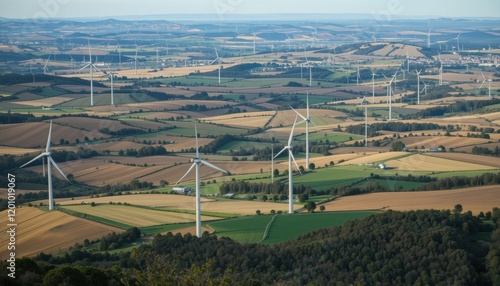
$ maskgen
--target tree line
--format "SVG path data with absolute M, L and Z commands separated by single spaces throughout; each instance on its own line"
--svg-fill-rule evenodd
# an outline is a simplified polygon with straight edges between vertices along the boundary
M 190 235 L 173 234 L 157 235 L 151 244 L 145 244 L 134 250 L 121 255 L 93 254 L 78 249 L 58 257 L 42 253 L 33 259 L 27 258 L 19 259 L 17 274 L 20 279 L 8 280 L 5 271 L 0 277 L 0 283 L 14 283 L 18 285 L 33 285 L 40 282 L 46 285 L 58 285 L 63 282 L 73 285 L 207 285 L 404 285 L 439 285 L 443 284 L 470 285 L 496 285 L 500 282 L 499 265 L 500 251 L 499 210 L 494 210 L 497 225 L 486 224 L 470 212 L 462 213 L 460 205 L 456 205 L 454 210 L 427 210 L 403 212 L 389 211 L 361 219 L 348 221 L 342 226 L 319 229 L 302 235 L 296 239 L 275 245 L 255 244 L 240 244 L 228 238 L 205 234 L 200 238 Z M 475 242 L 471 237 L 480 231 L 492 231 L 491 245 Z M 1 261 L 0 266 L 6 267 L 7 261 Z

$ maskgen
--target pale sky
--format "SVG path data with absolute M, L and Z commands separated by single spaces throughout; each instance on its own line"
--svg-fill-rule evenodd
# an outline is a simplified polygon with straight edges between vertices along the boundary
M 174 0 L 55 0 L 0 0 L 0 17 L 15 18 L 89 18 L 110 18 L 115 16 L 186 14 L 211 14 L 218 15 L 221 19 L 225 15 L 235 14 L 314 13 L 356 13 L 385 15 L 385 19 L 409 16 L 455 17 L 493 17 L 500 18 L 500 0 L 478 0 L 474 1 L 466 0 Z

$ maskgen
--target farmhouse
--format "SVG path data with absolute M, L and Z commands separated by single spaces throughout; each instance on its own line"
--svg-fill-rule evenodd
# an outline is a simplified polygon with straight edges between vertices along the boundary
M 192 193 L 193 191 L 194 193 L 194 189 L 187 187 L 174 187 L 173 186 L 172 191 L 179 194 L 188 195 Z

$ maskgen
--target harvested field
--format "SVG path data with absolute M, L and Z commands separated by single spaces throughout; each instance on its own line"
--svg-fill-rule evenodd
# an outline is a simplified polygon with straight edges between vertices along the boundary
M 111 220 L 117 222 L 139 227 L 143 227 L 164 224 L 195 222 L 196 218 L 195 214 L 171 212 L 141 208 L 132 206 L 118 205 L 112 204 L 97 205 L 93 207 L 88 204 L 85 205 L 68 205 L 64 206 L 65 209 Z M 203 221 L 214 220 L 221 219 L 219 218 L 206 216 L 202 216 Z M 192 207 L 194 210 L 194 203 Z
M 500 158 L 497 157 L 468 154 L 455 153 L 445 152 L 438 152 L 434 153 L 427 153 L 428 156 L 443 158 L 457 161 L 470 163 L 488 166 L 494 167 L 500 169 Z
M 378 153 L 354 159 L 338 164 L 339 165 L 346 165 L 365 164 L 369 164 L 376 163 L 385 162 L 395 157 L 403 156 L 409 154 L 406 152 L 389 152 L 385 153 Z
M 430 156 L 419 154 L 416 154 L 409 156 L 398 159 L 392 160 L 388 160 L 386 163 L 389 168 L 395 168 L 399 170 L 406 171 L 434 171 L 438 172 L 455 171 L 483 170 L 495 169 L 495 167 L 490 166 L 459 161 Z
M 257 209 L 264 213 L 270 213 L 271 210 L 279 211 L 280 210 L 286 213 L 288 210 L 288 203 L 261 202 L 247 201 L 233 200 L 228 201 L 216 201 L 204 202 L 200 205 L 203 211 L 212 212 L 219 212 L 235 214 L 246 215 L 255 215 Z M 302 204 L 294 206 L 297 209 L 303 206 Z
M 292 110 L 286 110 L 284 111 L 278 111 L 274 118 L 268 125 L 271 127 L 284 126 L 288 126 L 292 125 L 296 117 L 296 113 Z M 322 109 L 310 109 L 310 117 L 318 117 L 322 118 L 324 117 L 329 118 L 340 117 L 344 117 L 348 116 L 345 113 L 338 111 Z M 307 114 L 306 109 L 297 109 L 297 113 L 298 112 L 304 116 Z M 299 116 L 298 122 L 303 121 Z
M 471 188 L 451 190 L 416 192 L 401 192 L 379 193 L 367 194 L 343 197 L 327 203 L 325 205 L 327 211 L 364 210 L 390 210 L 406 211 L 424 209 L 453 209 L 456 204 L 462 204 L 464 212 L 471 210 L 476 215 L 483 211 L 485 212 L 493 210 L 491 208 L 500 206 L 500 197 L 498 194 L 498 186 L 485 186 Z
M 487 148 L 493 150 L 497 147 L 499 147 L 500 149 L 500 142 L 495 142 L 497 143 L 489 143 L 478 145 L 464 147 L 458 148 L 455 149 L 455 152 L 466 152 L 471 153 L 473 148 L 473 147 L 477 146 L 478 147 Z
M 58 124 L 60 125 L 73 127 L 78 129 L 91 130 L 97 131 L 101 129 L 106 128 L 110 131 L 114 132 L 126 128 L 133 128 L 130 126 L 128 126 L 117 120 L 99 119 L 95 118 L 79 117 L 61 117 L 63 118 L 53 119 L 54 124 Z
M 15 101 L 14 103 L 22 105 L 25 105 L 35 107 L 47 107 L 60 104 L 67 101 L 72 100 L 72 98 L 66 97 L 57 96 L 55 97 L 51 97 L 34 100 L 20 101 Z
M 213 117 L 201 118 L 202 121 L 211 122 L 217 124 L 240 126 L 256 128 L 259 127 L 263 128 L 275 114 L 277 112 L 271 111 L 267 112 L 252 112 L 232 114 Z
M 112 232 L 121 232 L 122 230 L 117 228 L 104 225 L 99 223 L 76 217 L 57 211 L 45 212 L 33 207 L 22 207 L 16 209 L 16 222 L 18 225 L 16 229 L 16 257 L 29 256 L 33 256 L 41 252 L 48 253 L 56 253 L 62 250 L 65 250 L 76 243 L 83 243 L 84 239 L 94 240 Z M 7 257 L 7 248 L 3 247 L 0 251 L 0 256 L 4 261 Z M 1 245 L 7 245 L 8 236 L 2 234 L 0 241 Z M 7 227 L 4 223 L 1 228 L 2 233 L 6 233 Z M 0 215 L 7 217 L 6 211 L 1 211 Z
M 23 147 L 45 147 L 46 143 L 50 124 L 47 122 L 32 122 L 28 123 L 10 124 L 0 125 L 0 134 L 9 134 L 9 136 L 2 136 L 0 139 L 0 145 Z M 52 132 L 52 142 L 55 143 L 62 139 L 68 140 L 69 142 L 73 142 L 78 138 L 82 143 L 85 136 L 86 136 L 90 139 L 103 137 L 108 139 L 109 135 L 104 134 L 97 131 L 85 131 L 65 126 L 53 125 Z
M 29 153 L 41 152 L 40 151 L 40 149 L 34 149 L 22 148 L 8 147 L 0 146 L 0 155 L 8 154 L 13 155 L 23 155 Z
M 417 136 L 413 137 L 402 138 L 397 140 L 403 142 L 407 148 L 412 149 L 416 147 L 421 150 L 421 146 L 425 146 L 426 149 L 432 148 L 436 148 L 441 145 L 445 146 L 447 149 L 452 148 L 457 148 L 465 146 L 472 146 L 487 143 L 490 139 L 472 138 L 463 137 L 441 136 Z M 427 134 L 424 130 L 423 132 Z
M 133 205 L 137 205 L 151 207 L 177 208 L 186 209 L 194 208 L 195 200 L 194 196 L 190 196 L 167 194 L 135 194 L 133 195 L 125 195 L 94 198 L 78 199 L 72 200 L 68 198 L 59 200 L 58 203 L 63 206 L 85 203 L 89 203 L 92 201 L 99 204 L 108 204 L 109 202 L 118 203 L 125 203 Z M 201 198 L 202 203 L 212 201 L 211 199 Z
M 336 165 L 342 160 L 348 162 L 351 160 L 373 154 L 373 152 L 368 153 L 350 153 L 333 155 L 316 157 L 311 157 L 310 162 L 315 164 L 316 168 L 325 166 L 325 164 L 329 165 L 332 160 Z M 284 168 L 288 168 L 288 161 L 278 163 L 277 164 L 275 160 L 275 167 Z M 306 159 L 297 159 L 297 165 L 306 167 Z

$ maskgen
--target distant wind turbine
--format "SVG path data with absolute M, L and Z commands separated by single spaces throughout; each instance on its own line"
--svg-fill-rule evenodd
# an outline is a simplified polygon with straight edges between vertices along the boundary
M 47 74 L 48 70 L 48 69 L 47 65 L 50 59 L 51 55 L 49 55 L 49 56 L 45 62 L 45 66 L 44 64 L 43 70 L 44 74 Z
M 362 101 L 363 102 L 361 102 L 365 109 L 365 147 L 367 147 L 367 133 L 368 129 L 367 116 L 367 108 L 368 102 L 364 96 Z
M 210 63 L 212 64 L 216 62 L 218 63 L 218 82 L 220 85 L 221 81 L 221 59 L 219 55 L 218 54 L 216 47 L 214 47 L 215 49 L 216 58 Z
M 305 122 L 306 126 L 306 169 L 309 170 L 310 159 L 309 152 L 310 147 L 309 142 L 309 123 L 310 123 L 316 127 L 317 127 L 311 119 L 310 116 L 310 112 L 308 94 L 307 92 L 306 103 L 306 117 L 305 117 L 296 110 L 291 107 L 292 110 L 299 116 L 304 120 L 298 123 L 299 124 Z
M 293 179 L 292 172 L 293 174 L 292 161 L 292 159 L 298 169 L 299 169 L 298 165 L 294 157 L 293 153 L 293 149 L 292 142 L 294 130 L 297 120 L 298 115 L 297 115 L 294 122 L 289 138 L 288 143 L 280 152 L 278 152 L 274 158 L 278 157 L 282 152 L 287 151 L 288 151 L 289 159 L 289 212 L 290 214 L 294 213 L 293 206 Z
M 370 70 L 372 74 L 372 102 L 374 105 L 375 101 L 375 90 L 374 92 L 375 87 L 374 82 L 374 78 L 376 74 L 370 69 Z
M 196 151 L 196 155 L 195 158 L 191 159 L 192 165 L 181 179 L 177 183 L 181 182 L 191 171 L 195 167 L 196 185 L 196 233 L 197 237 L 202 237 L 201 226 L 201 210 L 200 187 L 200 165 L 205 165 L 211 168 L 221 172 L 227 174 L 228 172 L 205 161 L 200 159 L 198 142 L 198 137 L 197 128 L 195 124 Z
M 89 46 L 89 62 L 83 67 L 79 70 L 82 70 L 88 67 L 89 67 L 90 80 L 91 94 L 91 106 L 94 106 L 93 87 L 93 69 L 95 69 L 98 71 L 103 72 L 100 70 L 93 64 L 92 59 L 90 45 Z
M 48 184 L 49 206 L 49 210 L 54 210 L 53 191 L 52 181 L 51 162 L 53 165 L 65 179 L 69 181 L 68 179 L 61 170 L 53 159 L 52 160 L 50 149 L 51 141 L 51 137 L 52 121 L 50 121 L 50 124 L 48 137 L 45 152 L 44 152 L 37 156 L 33 159 L 19 167 L 22 168 L 38 159 L 42 158 L 42 160 L 47 159 L 47 168 Z

